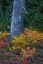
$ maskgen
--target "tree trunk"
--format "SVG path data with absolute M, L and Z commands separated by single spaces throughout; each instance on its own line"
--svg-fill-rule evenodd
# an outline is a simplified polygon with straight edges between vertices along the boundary
M 11 20 L 11 25 L 10 36 L 10 40 L 12 40 L 14 36 L 18 36 L 22 33 L 24 32 L 24 25 L 23 18 L 25 5 L 25 0 L 14 0 L 13 4 L 13 8 Z

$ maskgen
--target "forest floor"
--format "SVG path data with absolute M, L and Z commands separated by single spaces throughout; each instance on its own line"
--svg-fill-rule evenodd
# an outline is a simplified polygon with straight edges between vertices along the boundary
M 4 52 L 0 53 L 0 64 L 43 64 L 43 47 L 42 49 L 40 48 L 38 49 L 37 50 L 37 51 L 35 55 L 30 58 L 28 57 L 23 59 L 21 55 L 16 53 L 10 52 Z M 20 52 L 19 51 L 19 53 L 20 53 Z
M 9 43 L 8 40 L 9 33 L 7 32 L 4 33 L 0 32 L 0 64 L 43 64 L 43 33 L 41 33 L 35 30 L 34 31 L 29 29 L 25 29 L 27 30 L 23 33 L 25 34 L 23 34 L 18 37 L 14 37 L 16 38 Z M 11 43 L 11 44 L 10 45 L 10 43 Z M 9 51 L 9 49 L 10 49 L 10 50 Z

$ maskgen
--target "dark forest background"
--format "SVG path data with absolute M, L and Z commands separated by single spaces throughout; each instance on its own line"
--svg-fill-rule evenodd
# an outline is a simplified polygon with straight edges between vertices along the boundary
M 42 31 L 43 33 L 43 0 L 25 0 L 25 8 L 24 21 L 24 26 L 29 28 L 32 29 L 37 29 L 38 31 Z M 6 31 L 4 30 L 8 31 L 11 30 L 7 27 L 10 26 L 11 20 L 12 11 L 13 5 L 13 0 L 0 0 L 0 31 Z

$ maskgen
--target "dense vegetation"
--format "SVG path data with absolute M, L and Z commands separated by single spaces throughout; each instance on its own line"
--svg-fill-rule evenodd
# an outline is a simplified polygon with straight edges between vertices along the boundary
M 25 7 L 24 20 L 24 24 L 25 30 L 24 28 L 24 33 L 19 36 L 14 36 L 14 38 L 10 43 L 8 39 L 10 35 L 10 26 L 11 20 L 12 10 L 13 4 L 13 0 L 0 0 L 0 64 L 4 64 L 2 63 L 7 64 L 43 64 L 43 0 L 25 0 Z
M 33 64 L 33 63 L 37 63 L 38 64 L 39 63 L 39 64 L 42 64 L 43 63 L 43 33 L 39 32 L 34 29 L 35 30 L 27 29 L 25 28 L 25 30 L 24 33 L 22 34 L 19 37 L 15 36 L 14 39 L 11 42 L 8 42 L 8 37 L 9 37 L 10 33 L 7 32 L 4 32 L 4 33 L 3 32 L 0 32 L 0 63 L 2 63 L 3 64 L 3 60 L 5 64 L 7 63 L 7 64 L 10 64 L 11 63 L 12 64 L 12 63 L 15 64 L 15 62 L 16 62 L 16 64 Z M 39 57 L 41 57 L 39 58 Z M 18 62 L 18 61 L 20 61 Z M 38 56 L 39 55 L 39 56 Z M 38 60 L 37 60 L 38 59 Z M 13 60 L 13 61 L 12 60 Z M 16 61 L 15 61 L 16 60 Z M 36 62 L 37 61 L 37 62 Z
M 43 31 L 43 0 L 24 0 L 26 1 L 25 5 L 25 9 L 24 20 L 24 26 L 29 28 L 33 27 L 34 30 L 34 28 L 40 31 Z M 5 31 L 5 30 L 10 30 L 6 27 L 9 26 L 11 21 L 12 8 L 13 4 L 12 6 L 13 0 L 3 0 L 5 1 L 1 0 L 0 1 L 0 30 Z M 1 29 L 1 27 L 2 27 L 2 28 Z M 6 28 L 7 28 L 8 29 L 6 29 Z

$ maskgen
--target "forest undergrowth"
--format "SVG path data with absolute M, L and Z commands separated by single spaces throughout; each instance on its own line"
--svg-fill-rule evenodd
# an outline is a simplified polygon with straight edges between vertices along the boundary
M 10 33 L 6 31 L 4 32 L 0 32 L 0 64 L 43 64 L 43 33 L 40 32 L 34 29 L 32 30 L 33 29 L 29 29 L 25 28 L 24 33 L 17 37 L 18 36 L 14 36 L 14 39 L 10 42 L 8 42 L 8 39 L 10 35 Z

